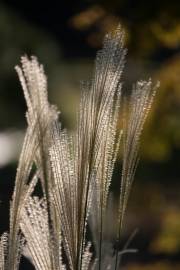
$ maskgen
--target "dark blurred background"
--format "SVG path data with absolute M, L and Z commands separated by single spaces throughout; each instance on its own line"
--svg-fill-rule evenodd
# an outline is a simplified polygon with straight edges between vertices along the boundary
M 151 76 L 154 81 L 160 80 L 161 84 L 154 103 L 153 108 L 145 126 L 141 147 L 141 159 L 129 203 L 124 236 L 124 240 L 136 228 L 140 229 L 130 245 L 139 249 L 138 253 L 124 256 L 123 263 L 126 270 L 161 270 L 180 269 L 180 128 L 180 1 L 161 1 L 104 0 L 94 1 L 90 0 L 64 1 L 36 1 L 0 0 L 0 6 L 0 202 L 0 226 L 1 232 L 8 229 L 9 203 L 13 190 L 17 161 L 23 138 L 24 131 L 26 127 L 25 114 L 26 107 L 21 89 L 14 68 L 19 62 L 21 54 L 36 55 L 41 63 L 43 63 L 48 76 L 50 101 L 58 105 L 61 112 L 61 121 L 69 128 L 74 129 L 75 113 L 79 100 L 79 81 L 91 78 L 96 51 L 101 48 L 104 35 L 121 23 L 126 32 L 126 46 L 128 50 L 128 57 L 123 77 L 124 81 L 124 88 L 131 88 L 132 83 L 139 79 L 146 79 Z M 31 269 L 27 262 L 23 262 L 27 269 Z

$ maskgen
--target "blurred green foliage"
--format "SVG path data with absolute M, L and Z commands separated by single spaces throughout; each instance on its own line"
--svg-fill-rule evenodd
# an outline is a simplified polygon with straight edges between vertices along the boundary
M 53 37 L 48 34 L 41 29 L 29 22 L 22 18 L 19 14 L 2 4 L 0 4 L 0 76 L 0 123 L 1 129 L 10 128 L 18 128 L 18 126 L 22 126 L 23 117 L 25 110 L 23 96 L 20 90 L 19 83 L 16 74 L 14 70 L 14 66 L 18 64 L 20 60 L 21 55 L 25 54 L 32 55 L 30 54 L 36 55 L 46 66 L 47 64 L 49 70 L 54 69 L 54 68 L 59 60 L 60 51 Z

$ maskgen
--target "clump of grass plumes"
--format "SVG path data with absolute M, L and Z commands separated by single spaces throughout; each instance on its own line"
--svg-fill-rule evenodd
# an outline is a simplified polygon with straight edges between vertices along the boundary
M 126 51 L 124 47 L 124 33 L 119 26 L 115 32 L 106 36 L 104 42 L 103 49 L 97 53 L 94 73 L 91 81 L 82 83 L 82 88 L 80 105 L 77 115 L 77 130 L 72 134 L 62 128 L 58 118 L 59 114 L 57 108 L 48 103 L 47 82 L 43 68 L 34 57 L 29 58 L 25 56 L 21 58 L 21 67 L 16 67 L 24 93 L 28 109 L 26 114 L 28 126 L 25 136 L 16 176 L 15 186 L 11 204 L 9 233 L 1 235 L 0 244 L 0 270 L 18 270 L 21 255 L 27 256 L 37 270 L 54 270 L 69 269 L 74 270 L 103 269 L 119 269 L 120 257 L 124 251 L 113 251 L 111 245 L 104 241 L 104 231 L 110 199 L 110 187 L 119 149 L 122 145 L 122 171 L 119 183 L 119 200 L 118 215 L 116 219 L 117 231 L 116 242 L 120 239 L 126 207 L 129 195 L 138 161 L 139 142 L 144 123 L 151 106 L 157 86 L 152 84 L 151 80 L 137 82 L 132 90 L 129 105 L 129 110 L 124 119 L 122 129 L 118 128 L 118 121 L 123 118 L 122 113 L 123 100 L 121 79 Z M 40 180 L 44 197 L 32 196 L 34 188 Z M 87 228 L 92 231 L 92 239 L 87 238 Z

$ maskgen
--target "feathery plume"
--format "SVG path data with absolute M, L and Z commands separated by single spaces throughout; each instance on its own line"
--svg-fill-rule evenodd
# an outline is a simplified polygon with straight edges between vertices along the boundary
M 62 270 L 115 269 L 119 268 L 119 256 L 124 252 L 114 251 L 112 243 L 104 240 L 108 209 L 108 204 L 111 200 L 109 193 L 114 168 L 122 141 L 123 148 L 122 167 L 122 173 L 119 185 L 119 205 L 117 221 L 118 226 L 117 243 L 120 239 L 125 212 L 129 195 L 138 161 L 138 155 L 139 143 L 144 123 L 152 103 L 157 86 L 153 86 L 151 80 L 137 82 L 131 93 L 129 104 L 130 110 L 122 128 L 118 129 L 118 122 L 120 118 L 123 104 L 121 76 L 123 70 L 126 52 L 124 48 L 124 33 L 119 26 L 114 33 L 106 35 L 103 47 L 97 54 L 94 73 L 92 80 L 81 84 L 82 93 L 77 118 L 77 129 L 73 134 L 69 134 L 67 130 L 61 128 L 58 118 L 58 110 L 48 102 L 47 81 L 43 68 L 34 56 L 29 59 L 25 56 L 21 59 L 22 67 L 16 67 L 23 90 L 27 105 L 27 119 L 28 125 L 19 162 L 10 213 L 10 229 L 8 237 L 4 234 L 0 240 L 0 270 L 18 270 L 20 256 L 23 249 L 37 270 Z M 43 198 L 33 197 L 33 190 L 39 180 L 43 191 Z M 96 228 L 95 239 L 88 236 L 87 230 Z

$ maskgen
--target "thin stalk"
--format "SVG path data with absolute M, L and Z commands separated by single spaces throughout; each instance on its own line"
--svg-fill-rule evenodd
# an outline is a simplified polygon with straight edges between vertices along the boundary
M 103 212 L 101 207 L 100 220 L 100 230 L 99 245 L 99 270 L 101 270 L 101 266 L 102 252 L 102 245 L 103 231 Z

